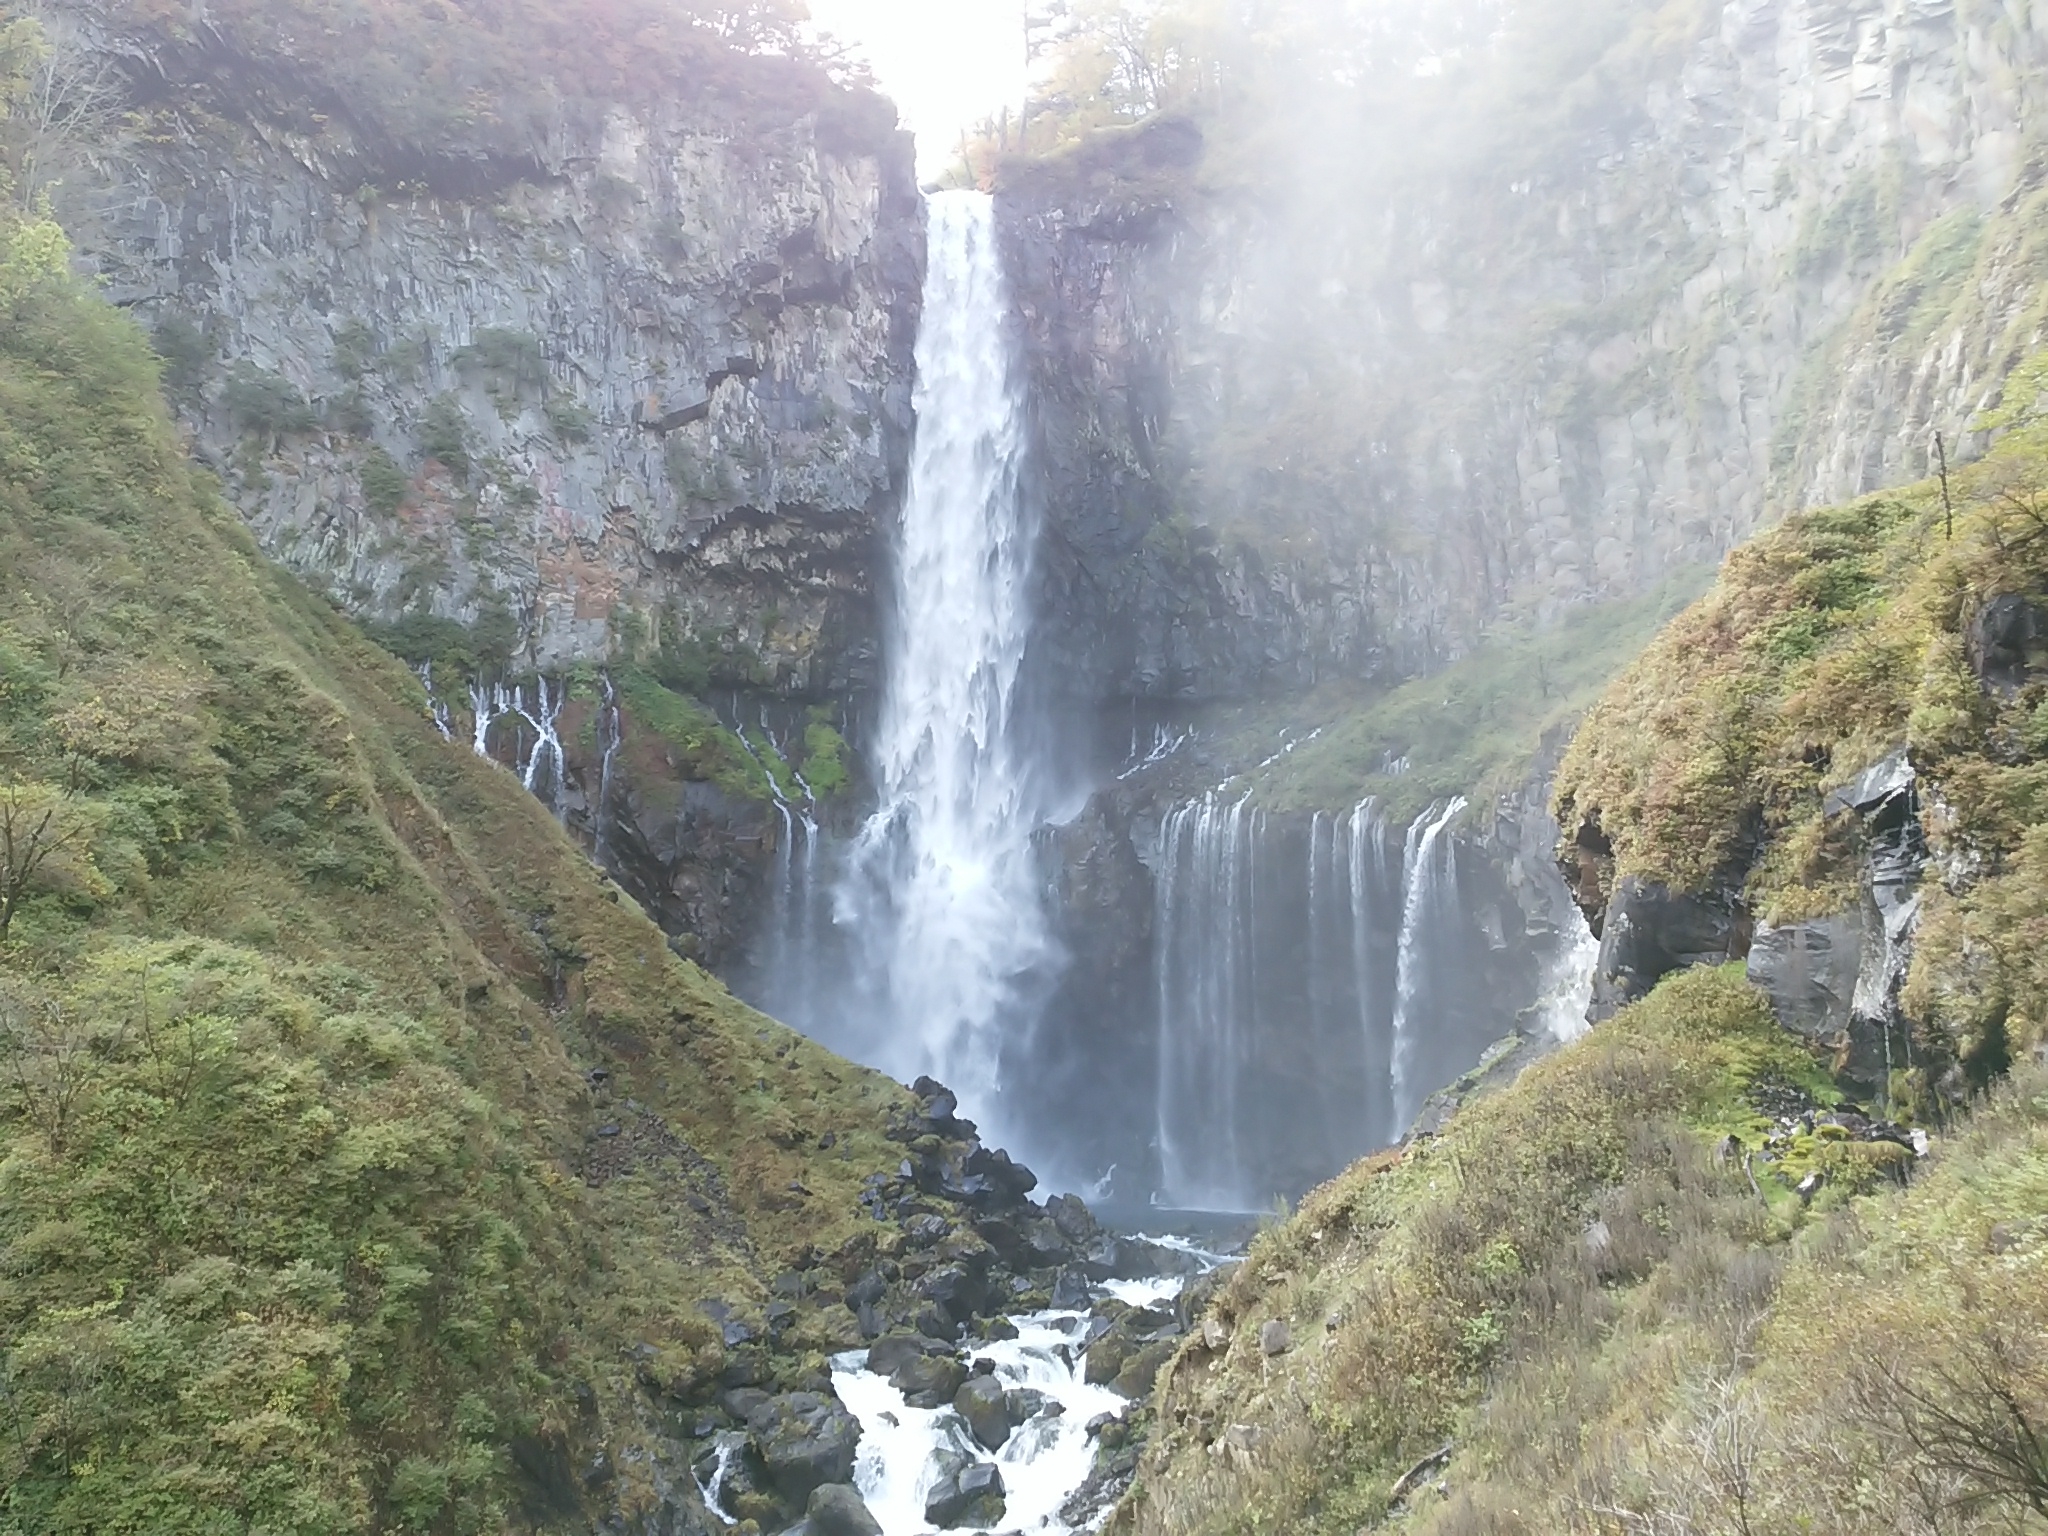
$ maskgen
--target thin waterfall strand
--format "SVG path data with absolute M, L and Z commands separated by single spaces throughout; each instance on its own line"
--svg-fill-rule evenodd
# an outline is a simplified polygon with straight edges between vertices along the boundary
M 1421 1003 L 1425 987 L 1426 946 L 1430 932 L 1447 901 L 1454 898 L 1454 845 L 1445 835 L 1453 821 L 1467 808 L 1467 800 L 1459 798 L 1410 824 L 1404 855 L 1404 899 L 1398 950 L 1391 1075 L 1396 1134 L 1406 1134 L 1420 1108 L 1416 1064 Z

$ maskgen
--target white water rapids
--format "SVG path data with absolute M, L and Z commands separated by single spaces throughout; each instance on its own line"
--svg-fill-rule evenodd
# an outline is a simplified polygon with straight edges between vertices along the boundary
M 937 1457 L 947 1447 L 974 1461 L 994 1460 L 1005 1484 L 1004 1531 L 1063 1532 L 1072 1529 L 1059 1519 L 1059 1509 L 1087 1478 L 1096 1449 L 1085 1428 L 1099 1413 L 1122 1414 L 1131 1404 L 1108 1387 L 1089 1385 L 1082 1378 L 1084 1355 L 1078 1347 L 1089 1319 L 1085 1312 L 1038 1314 L 1016 1318 L 1018 1339 L 974 1344 L 971 1353 L 993 1361 L 1005 1389 L 1026 1388 L 1045 1394 L 1049 1407 L 1015 1429 L 999 1451 L 990 1454 L 976 1445 L 959 1415 L 949 1408 L 927 1410 L 910 1407 L 888 1381 L 867 1371 L 860 1353 L 837 1357 L 832 1375 L 836 1392 L 863 1427 L 854 1477 L 861 1494 L 887 1536 L 916 1536 L 933 1528 L 925 1516 L 925 1499 L 942 1473 Z
M 1030 586 L 1037 530 L 1019 490 L 1024 431 L 1022 388 L 989 197 L 949 192 L 931 199 L 929 271 L 917 355 L 917 433 L 896 563 L 893 635 L 875 751 L 881 803 L 856 842 L 835 910 L 864 974 L 860 987 L 869 1015 L 866 1058 L 905 1079 L 929 1072 L 946 1082 L 984 1123 L 995 1116 L 1003 1032 L 1017 1019 L 1027 978 L 1052 950 L 1033 865 L 1032 834 L 1045 817 L 1034 795 L 1016 718 L 1019 677 L 1030 629 Z

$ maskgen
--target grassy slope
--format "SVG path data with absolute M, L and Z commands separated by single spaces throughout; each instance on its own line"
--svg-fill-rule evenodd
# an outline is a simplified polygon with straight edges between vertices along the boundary
M 2007 388 L 2006 435 L 1993 453 L 1953 481 L 1953 537 L 1937 482 L 1798 517 L 1732 555 L 1714 592 L 1673 625 L 1603 701 L 1568 753 L 1557 780 L 1560 819 L 1568 829 L 1595 819 L 1615 853 L 1608 879 L 1634 874 L 1692 889 L 1709 879 L 1759 822 L 1769 838 L 1749 877 L 1749 900 L 1763 919 L 1781 921 L 1841 906 L 1860 855 L 1848 820 L 1824 815 L 1824 795 L 1900 745 L 1908 747 L 1928 789 L 1927 831 L 1943 866 L 1967 877 L 1931 883 L 1908 999 L 1914 1017 L 1963 1057 L 2015 1054 L 2048 1040 L 2048 955 L 2041 915 L 2048 907 L 2048 691 L 2037 681 L 2006 699 L 1980 687 L 1967 657 L 1967 630 L 1985 603 L 2000 596 L 2048 594 L 2048 366 L 2037 360 Z
M 0 1531 L 497 1530 L 522 1498 L 535 1518 L 550 1513 L 514 1460 L 573 1503 L 568 1457 L 611 1444 L 622 1505 L 638 1497 L 629 1447 L 646 1431 L 644 1380 L 685 1392 L 722 1366 L 721 1344 L 695 1303 L 711 1293 L 756 1309 L 779 1268 L 854 1235 L 860 1178 L 894 1161 L 880 1131 L 901 1091 L 735 1004 L 594 871 L 513 778 L 438 738 L 410 673 L 260 558 L 210 483 L 187 467 L 157 394 L 155 364 L 129 323 L 27 253 L 37 226 L 0 226 L 0 794 L 25 828 L 44 815 L 72 839 L 38 869 L 0 960 Z
M 2048 1421 L 2048 1076 L 2029 1062 L 1947 1135 L 1909 1189 L 1886 1177 L 1899 1152 L 1802 1134 L 1768 1158 L 1716 1155 L 1726 1135 L 1760 1143 L 1747 1088 L 1761 1077 L 1825 1086 L 1734 970 L 1688 973 L 1454 1120 L 1442 1138 L 1360 1165 L 1309 1197 L 1295 1217 L 1263 1236 L 1213 1313 L 1223 1335 L 1188 1343 L 1167 1375 L 1156 1442 L 1119 1524 L 1126 1532 L 1349 1532 L 1387 1519 L 1398 1480 L 1440 1450 L 1399 1504 L 1410 1529 L 1439 1533 L 2040 1530 L 2048 1473 L 2026 1438 Z M 1615 844 L 1616 868 L 1684 883 L 1706 876 L 1758 813 L 1772 834 L 1753 887 L 1766 911 L 1830 902 L 1854 863 L 1847 829 L 1822 820 L 1821 794 L 1904 741 L 1931 782 L 1926 823 L 1955 880 L 1933 883 L 1908 1003 L 1923 1026 L 2033 1045 L 2043 1033 L 2044 704 L 2037 686 L 2006 702 L 1979 690 L 1965 663 L 1963 630 L 1976 605 L 2000 593 L 2048 591 L 2048 444 L 2036 367 L 2008 389 L 2003 444 L 1956 483 L 1955 538 L 1947 539 L 1939 487 L 1922 487 L 1799 518 L 1734 555 L 1718 583 L 1610 690 L 1569 751 L 1560 796 L 1568 816 L 1597 812 Z M 1270 1318 L 1288 1322 L 1292 1348 L 1269 1358 L 1259 1336 Z M 1810 1207 L 1791 1188 L 1816 1168 L 1829 1178 Z
M 1257 790 L 1261 803 L 1278 810 L 1346 810 L 1368 795 L 1377 796 L 1393 820 L 1408 821 L 1438 800 L 1518 786 L 1544 738 L 1578 720 L 1629 661 L 1705 582 L 1704 572 L 1674 580 L 1645 598 L 1573 609 L 1548 629 L 1517 628 L 1502 632 L 1444 671 L 1362 699 L 1342 685 L 1285 706 L 1289 721 L 1322 722 L 1320 734 L 1241 781 Z M 1285 726 L 1272 710 L 1248 705 L 1216 722 L 1226 760 L 1263 759 Z M 1398 777 L 1384 772 L 1390 760 L 1407 760 Z

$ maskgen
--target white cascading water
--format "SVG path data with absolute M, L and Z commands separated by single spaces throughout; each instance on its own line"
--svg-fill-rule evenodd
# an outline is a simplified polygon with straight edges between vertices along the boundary
M 1468 801 L 1459 797 L 1410 825 L 1404 853 L 1404 896 L 1398 949 L 1391 1077 L 1396 1129 L 1405 1135 L 1421 1106 L 1416 1064 L 1422 998 L 1426 985 L 1424 943 L 1431 928 L 1443 920 L 1445 907 L 1455 902 L 1455 842 L 1446 835 L 1451 824 L 1467 807 Z
M 1255 1004 L 1249 973 L 1255 888 L 1253 825 L 1248 793 L 1229 800 L 1214 792 L 1170 812 L 1162 822 L 1157 863 L 1158 907 L 1155 959 L 1160 1041 L 1157 1095 L 1158 1139 L 1164 1189 L 1170 1202 L 1184 1208 L 1224 1211 L 1256 1208 L 1258 1198 L 1247 1193 L 1239 1147 L 1238 1091 Z
M 1304 828 L 1252 806 L 1248 793 L 1224 790 L 1178 806 L 1163 818 L 1153 864 L 1157 886 L 1154 989 L 1159 1025 L 1156 1134 L 1165 1201 L 1180 1208 L 1244 1212 L 1263 1208 L 1280 1189 L 1259 1158 L 1284 1123 L 1286 1141 L 1313 1148 L 1307 1159 L 1335 1166 L 1394 1138 L 1389 993 L 1392 980 L 1377 928 L 1396 905 L 1384 819 L 1373 799 L 1340 816 L 1315 812 Z M 1261 1075 L 1276 1056 L 1298 1055 L 1303 1042 L 1330 1053 L 1277 1104 Z
M 1376 798 L 1368 797 L 1351 811 L 1346 832 L 1346 867 L 1351 919 L 1351 958 L 1366 1069 L 1366 1084 L 1372 1097 L 1365 1109 L 1375 1125 L 1390 1123 L 1393 1112 L 1389 1063 L 1380 997 L 1383 985 L 1374 967 L 1374 892 L 1386 887 L 1388 876 L 1387 828 Z
M 1025 978 L 1052 953 L 1033 860 L 1032 834 L 1043 819 L 1018 735 L 1018 683 L 1030 627 L 1030 587 L 1037 530 L 1019 490 L 1024 431 L 1021 372 L 1011 335 L 991 199 L 960 191 L 931 199 L 929 267 L 917 357 L 917 433 L 895 572 L 895 627 L 876 742 L 880 807 L 856 840 L 836 910 L 869 974 L 864 991 L 877 1020 L 863 1054 L 903 1079 L 928 1072 L 944 1080 L 981 1119 L 997 1117 L 1002 1032 L 1023 1006 Z

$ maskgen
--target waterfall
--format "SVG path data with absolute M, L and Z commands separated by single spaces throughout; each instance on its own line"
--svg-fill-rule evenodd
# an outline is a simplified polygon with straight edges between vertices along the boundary
M 601 867 L 607 866 L 611 825 L 610 808 L 614 790 L 616 758 L 623 739 L 623 724 L 614 682 L 607 671 L 599 673 L 603 703 L 598 719 L 598 731 L 601 753 L 596 799 L 590 815 L 593 856 Z
M 1386 825 L 1376 799 L 1369 797 L 1351 811 L 1346 829 L 1346 868 L 1351 924 L 1351 957 L 1364 1061 L 1369 1115 L 1376 1126 L 1390 1125 L 1395 1114 L 1391 1091 L 1391 1066 L 1386 1045 L 1388 1025 L 1381 1002 L 1382 985 L 1375 957 L 1375 892 L 1388 884 Z
M 1255 1207 L 1240 1154 L 1238 1087 L 1256 995 L 1249 985 L 1254 866 L 1248 794 L 1228 802 L 1214 792 L 1169 813 L 1162 824 L 1158 857 L 1158 926 L 1155 940 L 1157 1005 L 1160 1024 L 1157 1095 L 1157 1132 L 1164 1188 L 1173 1204 L 1190 1208 L 1235 1211 Z
M 568 694 L 567 683 L 556 683 L 543 676 L 536 679 L 534 696 L 530 702 L 524 685 L 471 683 L 468 690 L 472 714 L 472 749 L 477 756 L 491 759 L 490 733 L 501 720 L 517 717 L 533 732 L 530 748 L 523 737 L 515 745 L 513 768 L 526 788 L 550 807 L 559 818 L 563 813 L 566 787 L 566 757 L 557 733 L 557 723 Z
M 988 1116 L 999 1088 L 1002 1041 L 1028 1005 L 1028 977 L 1052 958 L 1031 843 L 1040 813 L 1019 735 L 1016 691 L 1027 638 L 1036 527 L 1018 490 L 1024 431 L 1021 386 L 989 197 L 949 192 L 931 199 L 929 267 L 917 357 L 917 432 L 894 574 L 894 626 L 874 751 L 880 806 L 856 838 L 834 908 L 867 972 L 860 984 L 873 1018 L 856 1051 L 904 1079 L 926 1071 L 944 1079 L 979 1115 Z
M 1395 1124 L 1404 1134 L 1420 1108 L 1420 1085 L 1416 1069 L 1421 1008 L 1427 984 L 1428 946 L 1432 929 L 1441 924 L 1455 905 L 1455 843 L 1444 836 L 1453 820 L 1467 808 L 1467 800 L 1458 798 L 1411 823 L 1404 852 L 1404 891 L 1398 945 L 1391 1078 Z
M 1412 1121 L 1421 1099 L 1515 1022 L 1514 1000 L 1481 996 L 1484 972 L 1467 972 L 1487 938 L 1460 898 L 1451 826 L 1466 802 L 1435 806 L 1409 826 L 1398 866 L 1382 807 L 1370 797 L 1345 813 L 1268 814 L 1243 791 L 1221 790 L 1180 805 L 1163 816 L 1152 863 L 1156 882 L 1153 995 L 1158 1025 L 1155 1134 L 1164 1200 L 1180 1207 L 1242 1211 L 1262 1208 L 1278 1193 L 1303 1188 L 1361 1154 L 1397 1141 Z

